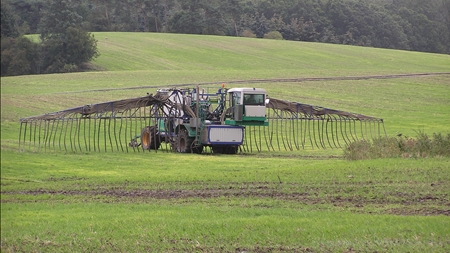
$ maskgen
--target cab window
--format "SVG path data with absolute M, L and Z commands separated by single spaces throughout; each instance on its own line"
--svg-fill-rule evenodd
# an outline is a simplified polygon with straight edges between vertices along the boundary
M 241 104 L 241 94 L 239 92 L 236 92 L 232 93 L 232 106 L 234 106 L 240 104 Z
M 244 94 L 244 105 L 264 105 L 264 94 Z

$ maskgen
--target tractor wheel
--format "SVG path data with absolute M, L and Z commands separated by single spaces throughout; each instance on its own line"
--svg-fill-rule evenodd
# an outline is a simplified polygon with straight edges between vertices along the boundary
M 194 147 L 192 148 L 192 152 L 196 154 L 201 154 L 203 151 L 203 146 L 197 146 L 199 147 Z
M 144 150 L 148 150 L 152 149 L 156 150 L 160 147 L 161 143 L 160 137 L 156 132 L 156 127 L 154 126 L 148 126 L 144 128 L 143 128 L 141 132 L 141 145 Z
M 225 152 L 223 153 L 230 154 L 237 154 L 238 150 L 238 146 L 228 146 L 225 148 Z
M 224 152 L 224 148 L 221 146 L 212 146 L 212 150 L 214 154 L 223 154 Z
M 191 145 L 194 139 L 189 137 L 188 132 L 186 129 L 181 129 L 177 136 L 177 138 L 175 144 L 176 151 L 180 153 L 190 153 L 191 151 Z
M 238 148 L 238 146 L 214 146 L 212 147 L 213 153 L 218 154 L 237 154 Z

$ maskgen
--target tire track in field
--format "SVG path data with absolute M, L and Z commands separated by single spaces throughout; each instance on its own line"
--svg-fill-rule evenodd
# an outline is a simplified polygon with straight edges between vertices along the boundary
M 116 186 L 101 188 L 95 188 L 83 190 L 76 189 L 56 190 L 42 188 L 34 190 L 1 192 L 2 194 L 15 195 L 28 195 L 37 196 L 41 195 L 80 196 L 86 201 L 106 201 L 110 203 L 119 203 L 124 202 L 141 203 L 152 202 L 156 200 L 167 200 L 189 202 L 195 202 L 201 200 L 224 198 L 274 199 L 284 201 L 293 201 L 300 204 L 309 205 L 330 205 L 351 210 L 362 213 L 371 213 L 374 208 L 383 213 L 398 215 L 419 215 L 423 216 L 436 215 L 450 216 L 448 195 L 439 190 L 438 193 L 409 191 L 404 192 L 398 191 L 378 192 L 374 195 L 361 193 L 357 194 L 346 192 L 350 186 L 361 192 L 365 191 L 370 183 L 365 182 L 345 183 L 338 183 L 334 186 L 324 187 L 292 183 L 272 182 L 247 182 L 245 183 L 233 183 L 222 185 L 204 185 L 196 189 L 190 187 L 199 185 L 198 183 L 186 184 L 182 188 L 150 189 L 129 189 L 123 186 Z M 440 189 L 446 185 L 442 182 L 435 182 L 431 187 Z M 1 203 L 18 202 L 12 199 L 6 200 L 2 199 Z M 386 209 L 387 206 L 393 206 Z
M 450 75 L 450 72 L 437 72 L 435 73 L 426 73 L 404 74 L 378 75 L 356 76 L 346 76 L 324 77 L 313 77 L 291 78 L 258 79 L 239 80 L 225 81 L 211 82 L 193 83 L 171 84 L 163 85 L 139 86 L 128 87 L 122 88 L 111 88 L 99 89 L 87 90 L 64 92 L 58 92 L 52 94 L 68 94 L 94 92 L 103 92 L 125 90 L 151 89 L 160 88 L 171 88 L 192 86 L 201 85 L 215 85 L 224 83 L 229 84 L 237 84 L 268 83 L 298 82 L 331 81 L 344 81 L 357 80 L 380 79 L 410 78 L 414 77 L 435 76 Z

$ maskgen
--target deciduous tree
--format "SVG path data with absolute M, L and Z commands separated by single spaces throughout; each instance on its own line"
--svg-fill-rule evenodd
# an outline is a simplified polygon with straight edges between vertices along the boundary
M 6 1 L 1 1 L 1 37 L 15 37 L 19 35 L 18 28 L 17 30 L 16 18 L 8 2 Z
M 82 19 L 80 15 L 76 12 L 77 6 L 72 0 L 48 0 L 48 5 L 43 12 L 40 26 L 42 45 L 42 69 L 44 73 L 63 72 L 73 71 L 77 69 L 81 63 L 89 61 L 98 56 L 97 46 L 96 41 L 91 34 L 81 30 L 81 23 Z
M 34 74 L 39 73 L 39 63 L 38 44 L 31 41 L 27 38 L 22 36 L 15 38 L 11 38 L 1 37 L 1 76 L 21 75 L 30 74 Z

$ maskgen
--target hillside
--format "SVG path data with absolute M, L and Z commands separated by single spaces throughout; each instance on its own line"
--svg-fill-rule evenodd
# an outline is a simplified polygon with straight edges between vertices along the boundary
M 149 33 L 95 33 L 101 55 L 95 63 L 111 71 L 136 70 L 164 70 L 203 71 L 207 72 L 224 70 L 269 72 L 271 76 L 286 77 L 346 75 L 407 73 L 428 72 L 441 72 L 449 70 L 449 57 L 445 55 L 420 53 L 414 52 L 328 44 L 231 37 Z
M 448 109 L 450 102 L 449 75 L 406 76 L 394 78 L 388 75 L 408 75 L 450 72 L 450 57 L 445 55 L 328 44 L 229 37 L 150 33 L 95 33 L 101 56 L 93 63 L 106 70 L 94 72 L 62 74 L 10 77 L 2 78 L 2 122 L 9 121 L 17 122 L 20 117 L 46 113 L 80 105 L 143 95 L 147 92 L 153 93 L 157 86 L 209 83 L 219 84 L 227 82 L 227 87 L 240 86 L 252 86 L 266 88 L 272 97 L 376 116 L 386 119 L 388 132 L 392 134 L 403 131 L 410 133 L 418 129 L 434 131 L 444 131 L 450 117 Z M 341 78 L 343 77 L 366 77 L 368 76 L 388 76 L 382 79 Z M 290 79 L 303 79 L 298 81 L 284 82 L 274 82 L 266 79 Z M 262 80 L 249 83 L 232 83 L 243 80 Z M 143 85 L 144 89 L 133 89 Z

